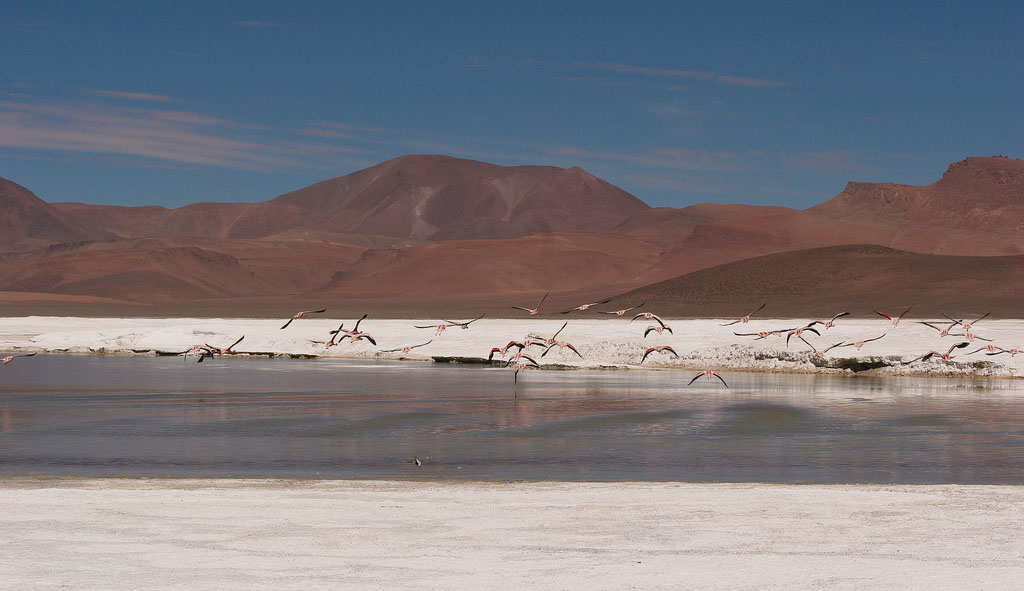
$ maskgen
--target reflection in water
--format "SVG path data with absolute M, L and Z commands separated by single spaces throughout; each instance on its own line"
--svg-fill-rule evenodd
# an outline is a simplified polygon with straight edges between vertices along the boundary
M 686 387 L 687 374 L 674 371 L 545 371 L 526 374 L 513 400 L 510 370 L 424 363 L 213 359 L 200 366 L 173 358 L 69 356 L 37 356 L 32 362 L 4 367 L 0 387 L 0 474 L 160 474 L 164 475 L 699 480 L 740 481 L 1024 483 L 1024 390 L 1018 381 L 731 374 L 729 390 L 709 381 Z M 419 468 L 407 462 L 414 454 L 427 460 Z

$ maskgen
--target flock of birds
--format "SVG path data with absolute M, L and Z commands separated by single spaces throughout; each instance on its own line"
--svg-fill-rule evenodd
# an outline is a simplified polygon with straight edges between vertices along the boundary
M 569 323 L 565 323 L 550 337 L 531 333 L 521 340 L 510 340 L 504 346 L 491 348 L 486 360 L 503 362 L 505 367 L 514 368 L 514 389 L 521 371 L 540 368 L 533 351 L 536 347 L 542 359 L 553 350 L 569 351 L 583 360 L 583 354 L 571 342 L 557 339 Z M 976 341 L 988 342 L 966 355 L 982 352 L 989 356 L 1007 354 L 1013 356 L 1024 351 L 1016 348 L 1005 348 L 991 344 L 992 340 L 976 335 L 973 331 L 976 324 L 989 316 L 989 312 L 974 320 L 958 319 L 943 314 L 950 324 L 918 321 L 923 325 L 935 330 L 939 337 L 959 337 L 963 339 L 944 351 L 932 350 L 899 364 L 906 365 L 936 357 L 946 361 L 953 359 L 955 350 L 966 348 Z M 805 333 L 823 336 L 819 329 L 827 330 L 834 327 L 837 321 L 851 313 L 841 312 L 826 320 L 813 320 L 803 325 L 752 332 L 733 332 L 737 337 L 752 337 L 757 340 L 784 336 L 787 348 L 794 337 L 806 345 L 815 358 L 824 358 L 830 351 L 847 347 L 861 348 L 867 344 L 884 338 L 886 334 L 851 342 L 841 341 L 819 348 L 805 338 Z M 370 333 L 360 330 L 360 325 L 368 317 L 365 313 L 350 329 L 346 329 L 344 321 L 323 339 L 308 341 L 329 348 L 342 344 L 347 338 L 351 342 L 365 341 L 376 347 L 377 341 Z M 185 357 L 196 353 L 199 363 L 216 356 L 242 353 L 234 348 L 244 340 L 244 334 L 227 347 L 217 347 L 206 343 L 193 346 L 178 354 Z M 635 314 L 630 321 L 645 320 L 655 322 L 644 327 L 643 338 L 652 334 L 674 333 L 670 325 L 654 312 L 642 311 Z M 436 324 L 416 325 L 416 329 L 433 329 L 435 338 L 449 328 L 469 329 L 471 324 L 483 318 L 484 314 L 464 321 L 443 320 Z M 652 355 L 668 355 L 680 357 L 671 345 L 656 345 L 645 349 L 639 359 L 640 366 Z M 728 388 L 728 383 L 718 371 L 706 368 L 693 376 L 687 384 L 692 384 L 701 378 L 716 379 Z M 433 338 L 421 343 L 377 351 L 377 354 L 403 353 L 432 344 Z M 285 330 L 295 321 L 312 315 L 326 313 L 326 309 L 298 311 L 279 328 Z M 888 320 L 894 328 L 915 307 L 911 305 L 897 315 L 892 315 L 876 310 L 872 311 Z M 766 302 L 747 315 L 721 325 L 725 327 L 748 324 L 752 317 L 766 307 Z M 582 312 L 611 302 L 607 300 L 587 303 L 559 312 L 563 314 Z M 614 311 L 595 310 L 602 314 L 622 317 L 646 305 L 642 303 Z M 535 307 L 511 306 L 532 316 L 538 315 L 549 294 L 545 294 Z M 6 356 L 0 360 L 5 365 L 20 357 L 30 357 L 37 353 Z

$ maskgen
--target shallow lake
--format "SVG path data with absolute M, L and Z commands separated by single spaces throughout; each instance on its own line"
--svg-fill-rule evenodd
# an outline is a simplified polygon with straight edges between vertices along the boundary
M 0 367 L 0 474 L 232 476 L 532 479 L 923 483 L 1024 483 L 1024 385 L 1018 380 L 886 378 L 725 373 L 730 388 L 704 378 L 687 387 L 692 372 L 648 370 L 524 371 L 514 393 L 512 369 L 413 362 L 220 358 L 196 364 L 194 358 L 39 355 Z M 423 465 L 408 462 L 416 455 Z

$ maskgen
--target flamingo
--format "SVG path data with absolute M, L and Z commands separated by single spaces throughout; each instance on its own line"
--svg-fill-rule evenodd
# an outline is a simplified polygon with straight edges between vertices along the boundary
M 665 346 L 660 346 L 648 348 L 644 353 L 640 363 L 641 365 L 651 353 L 658 352 L 664 352 L 666 351 L 672 354 L 674 357 L 678 358 L 679 356 L 674 350 L 671 346 L 663 345 Z
M 288 327 L 294 320 L 302 318 L 310 314 L 320 314 L 326 312 L 326 309 L 319 310 L 307 311 L 302 311 L 297 313 L 284 324 L 281 328 L 282 330 Z
M 344 323 L 341 324 L 338 329 L 330 332 L 332 336 L 332 342 L 335 338 L 340 337 L 338 343 L 346 337 L 352 337 L 353 339 L 358 335 L 363 333 L 359 333 L 359 326 L 362 321 L 367 318 L 368 314 L 364 314 L 356 323 L 352 330 L 344 330 Z M 341 336 L 343 332 L 347 336 Z
M 481 314 L 481 315 L 471 320 L 463 322 L 459 322 L 448 320 L 444 320 L 448 325 L 453 327 L 458 326 L 465 330 L 468 329 L 470 324 L 485 317 L 485 314 Z
M 672 329 L 667 325 L 651 325 L 646 328 L 644 334 L 644 338 L 646 338 L 650 332 L 654 332 L 660 335 L 664 330 L 674 335 Z
M 506 365 L 506 367 L 510 367 L 512 363 L 516 363 L 516 370 L 514 376 L 514 385 L 517 384 L 518 373 L 521 371 L 532 368 L 540 369 L 540 366 L 532 357 L 519 353 L 511 360 Z M 523 361 L 524 358 L 527 361 Z
M 966 341 L 952 345 L 945 354 L 936 351 L 932 351 L 906 362 L 902 362 L 904 365 L 912 363 L 919 360 L 926 360 L 937 355 L 941 357 L 943 361 L 948 361 L 952 359 L 952 355 L 951 354 L 954 349 L 967 347 L 971 344 Z
M 435 329 L 435 337 L 441 334 L 447 329 L 447 324 L 443 323 L 436 325 L 424 325 L 420 326 L 418 325 L 414 328 L 421 329 L 428 329 L 432 328 Z
M 944 327 L 937 326 L 929 322 L 919 321 L 919 323 L 927 326 L 938 331 L 940 337 L 944 337 L 950 335 L 949 331 L 956 323 L 952 324 L 948 327 L 942 328 Z
M 965 354 L 970 355 L 977 353 L 981 351 L 987 351 L 987 355 L 999 354 L 999 352 L 1007 352 L 999 347 L 991 344 L 977 349 Z
M 973 342 L 975 339 L 987 342 L 992 342 L 993 339 L 984 338 L 976 335 L 968 330 L 967 332 L 963 333 L 949 333 L 953 336 L 958 336 L 966 338 L 968 341 Z
M 792 336 L 799 336 L 805 331 L 812 332 L 820 337 L 820 333 L 812 327 L 818 324 L 823 324 L 819 321 L 813 321 L 808 324 L 800 328 L 792 329 L 787 333 L 786 342 L 787 347 Z
M 11 355 L 2 358 L 2 364 L 5 365 L 11 363 L 15 358 L 29 357 L 37 355 L 37 353 L 31 353 L 27 354 Z
M 641 304 L 628 308 L 615 311 L 597 311 L 605 314 L 613 314 L 618 316 L 622 316 L 626 313 L 635 309 L 642 307 L 646 303 L 641 303 Z
M 847 316 L 851 313 L 847 312 L 842 312 L 832 317 L 829 321 L 821 322 L 826 329 L 832 328 L 836 320 L 841 317 Z
M 540 307 L 546 299 L 550 293 L 545 293 L 545 294 L 535 308 L 529 308 L 517 306 L 511 306 L 512 309 L 517 309 L 525 311 L 529 313 L 529 315 L 538 315 Z
M 760 306 L 752 312 L 745 316 L 737 320 L 727 323 L 719 325 L 722 326 L 730 326 L 738 323 L 742 323 L 744 324 L 748 323 L 751 317 L 752 316 L 761 310 L 766 306 L 767 301 Z
M 972 326 L 976 323 L 987 317 L 991 314 L 991 310 L 972 322 L 966 322 L 963 320 L 957 320 L 952 318 L 945 314 L 943 314 L 946 318 L 953 322 L 953 326 L 957 325 L 957 324 L 961 325 L 966 332 L 969 332 Z
M 770 336 L 778 336 L 782 334 L 780 333 L 796 330 L 795 328 L 790 328 L 788 329 L 780 329 L 769 331 L 763 331 L 755 333 L 734 333 L 734 335 L 739 336 L 753 336 L 757 337 L 753 340 L 758 340 L 765 339 Z
M 713 376 L 714 377 L 720 380 L 727 389 L 729 387 L 722 376 L 716 371 L 709 369 L 707 369 L 700 372 L 693 377 L 687 385 L 692 385 L 697 379 L 703 376 L 707 376 L 710 380 Z
M 832 349 L 841 346 L 845 343 L 841 342 L 832 345 L 820 351 L 800 335 L 798 338 L 807 344 L 813 351 L 815 355 L 820 358 L 824 358 L 825 354 Z
M 565 348 L 569 349 L 576 354 L 582 359 L 584 358 L 580 353 L 571 343 L 563 341 L 553 341 L 545 350 L 541 355 L 542 359 L 552 348 L 557 347 L 561 350 Z
M 876 313 L 891 320 L 893 326 L 898 326 L 900 321 L 903 316 L 913 308 L 915 304 L 912 304 L 897 316 L 894 317 L 888 314 L 881 312 L 877 310 L 872 310 Z
M 413 349 L 425 346 L 430 344 L 433 340 L 429 340 L 426 342 L 418 345 L 408 346 L 392 349 L 379 351 L 376 353 L 380 354 L 396 352 L 400 352 L 404 354 L 407 354 Z
M 234 347 L 240 343 L 245 337 L 244 335 L 227 347 L 222 349 L 223 348 L 214 347 L 208 344 L 205 345 L 205 348 L 210 350 L 218 354 L 235 354 L 238 352 L 234 350 Z
M 883 333 L 883 334 L 877 337 L 862 340 L 843 344 L 839 346 L 842 347 L 855 346 L 859 350 L 862 346 L 868 342 L 876 341 L 884 337 L 887 333 Z
M 502 348 L 492 348 L 488 357 L 488 361 L 492 361 L 494 353 L 499 353 L 503 357 L 507 354 L 508 350 L 512 348 L 518 348 L 520 352 L 527 346 L 525 343 L 516 341 L 511 341 Z
M 594 306 L 605 304 L 611 301 L 611 299 L 607 299 L 599 302 L 590 303 L 581 305 L 562 312 L 560 314 L 566 314 L 570 313 L 574 311 L 585 311 Z
M 660 317 L 653 313 L 648 312 L 637 314 L 630 322 L 634 321 L 641 318 L 650 320 L 652 319 L 659 323 L 663 327 L 667 326 L 665 322 Z
M 542 338 L 540 343 L 544 346 L 550 346 L 554 344 L 557 337 L 567 326 L 567 322 L 565 322 L 559 329 L 552 337 L 544 339 Z M 532 336 L 537 336 L 535 335 L 529 335 Z
M 1011 357 L 1015 357 L 1016 354 L 1024 352 L 1024 349 L 1020 349 L 1014 348 L 1006 349 L 999 347 L 995 348 L 999 350 L 997 352 L 987 353 L 986 355 L 992 356 L 997 355 L 1004 353 L 1008 353 Z

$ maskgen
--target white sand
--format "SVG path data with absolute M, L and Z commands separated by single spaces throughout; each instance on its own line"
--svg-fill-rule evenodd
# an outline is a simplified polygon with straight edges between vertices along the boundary
M 1024 488 L 984 486 L 825 486 L 648 483 L 459 483 L 355 481 L 93 480 L 8 479 L 0 482 L 0 586 L 5 589 L 392 589 L 754 589 L 777 588 L 901 589 L 1020 589 L 1024 574 Z
M 320 355 L 324 357 L 429 359 L 433 356 L 486 357 L 492 347 L 502 347 L 510 340 L 521 340 L 532 333 L 548 337 L 566 321 L 570 322 L 558 339 L 570 342 L 583 354 L 583 361 L 568 350 L 553 350 L 541 359 L 542 348 L 531 349 L 531 355 L 545 365 L 637 367 L 646 347 L 670 344 L 680 356 L 678 360 L 664 353 L 653 353 L 642 366 L 802 372 L 843 372 L 825 365 L 838 365 L 841 359 L 868 362 L 886 361 L 897 365 L 871 371 L 882 374 L 961 375 L 1016 377 L 1024 376 L 1024 354 L 987 357 L 983 352 L 966 354 L 990 343 L 1008 349 L 1024 347 L 1024 320 L 983 320 L 971 330 L 979 337 L 992 339 L 991 343 L 976 340 L 969 347 L 955 351 L 952 361 L 935 359 L 903 366 L 898 361 L 908 360 L 932 350 L 943 352 L 964 338 L 952 336 L 941 338 L 936 331 L 908 319 L 895 328 L 885 319 L 840 319 L 833 329 L 820 329 L 822 336 L 805 333 L 806 339 L 820 349 L 837 342 L 862 340 L 886 333 L 884 338 L 857 349 L 850 347 L 835 349 L 816 365 L 807 345 L 793 337 L 787 348 L 783 335 L 760 340 L 735 336 L 733 332 L 752 332 L 799 326 L 808 320 L 754 318 L 748 323 L 722 328 L 723 319 L 684 320 L 667 319 L 674 332 L 643 338 L 643 330 L 654 321 L 614 318 L 594 319 L 593 313 L 589 317 L 573 316 L 515 319 L 481 319 L 466 330 L 451 327 L 440 334 L 413 326 L 439 324 L 439 319 L 411 320 L 366 319 L 359 328 L 374 335 L 378 347 L 361 340 L 328 349 L 309 340 L 326 340 L 341 321 L 314 317 L 297 320 L 286 330 L 280 330 L 283 320 L 253 319 L 146 319 L 36 317 L 0 318 L 0 351 L 43 351 L 121 353 L 184 350 L 193 345 L 207 343 L 223 348 L 245 334 L 238 351 Z M 380 354 L 380 350 L 419 344 L 430 340 L 431 344 L 407 353 Z M 355 318 L 344 323 L 351 329 Z

